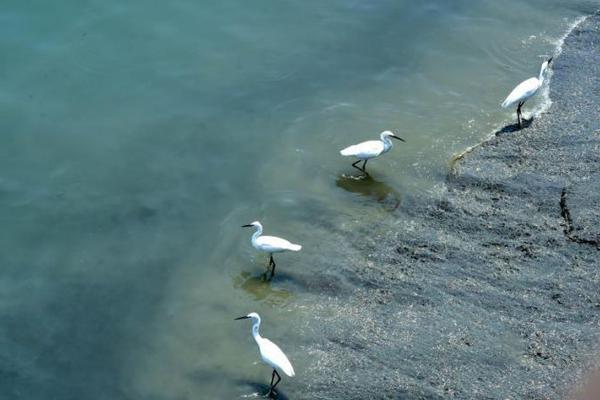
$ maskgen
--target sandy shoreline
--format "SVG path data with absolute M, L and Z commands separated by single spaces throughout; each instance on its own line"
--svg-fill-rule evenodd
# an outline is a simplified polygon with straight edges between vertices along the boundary
M 555 61 L 550 93 L 553 102 L 549 110 L 520 132 L 509 126 L 459 160 L 447 182 L 447 192 L 438 199 L 400 208 L 394 215 L 393 234 L 366 238 L 353 245 L 358 253 L 368 253 L 367 262 L 348 260 L 344 268 L 349 284 L 336 283 L 328 294 L 336 312 L 322 312 L 328 323 L 322 325 L 317 317 L 310 327 L 322 339 L 303 348 L 321 360 L 297 383 L 306 387 L 305 398 L 350 399 L 382 398 L 421 399 L 461 398 L 466 399 L 560 399 L 585 366 L 600 340 L 600 272 L 598 260 L 600 245 L 600 118 L 600 14 L 593 15 L 576 27 L 565 40 L 563 52 Z

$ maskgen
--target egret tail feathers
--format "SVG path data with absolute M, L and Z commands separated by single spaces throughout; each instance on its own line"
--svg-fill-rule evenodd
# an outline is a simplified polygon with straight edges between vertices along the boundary
M 302 246 L 297 244 L 292 244 L 289 246 L 289 250 L 294 251 L 296 252 L 301 250 Z
M 502 102 L 501 106 L 504 108 L 510 107 L 517 103 L 517 101 L 513 99 L 509 96 Z
M 354 155 L 354 146 L 350 146 L 346 148 L 341 150 L 340 153 L 341 155 L 346 156 L 350 156 Z
M 288 363 L 287 365 L 283 366 L 282 367 L 283 372 L 290 377 L 294 377 L 295 376 L 295 372 L 291 364 Z

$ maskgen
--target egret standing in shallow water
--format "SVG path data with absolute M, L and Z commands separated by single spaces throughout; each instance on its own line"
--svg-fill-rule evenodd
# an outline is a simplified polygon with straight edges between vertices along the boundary
M 266 252 L 270 254 L 269 266 L 272 266 L 270 279 L 272 279 L 274 275 L 276 265 L 273 258 L 273 254 L 288 251 L 292 251 L 296 252 L 301 250 L 302 246 L 297 244 L 294 244 L 282 238 L 271 236 L 262 236 L 263 228 L 262 224 L 258 221 L 253 222 L 242 226 L 243 227 L 252 227 L 256 228 L 256 232 L 253 235 L 251 241 L 254 248 L 260 251 Z
M 545 74 L 552 60 L 552 57 L 542 64 L 539 76 L 530 78 L 522 82 L 516 87 L 512 91 L 507 97 L 502 104 L 502 108 L 506 108 L 517 104 L 517 119 L 519 128 L 522 128 L 521 117 L 521 108 L 528 99 L 537 93 L 537 92 L 542 85 L 544 81 Z
M 385 131 L 380 134 L 380 140 L 375 140 L 367 141 L 354 145 L 348 147 L 340 151 L 340 154 L 344 156 L 352 156 L 359 159 L 351 165 L 361 171 L 365 174 L 368 175 L 366 171 L 366 165 L 368 160 L 379 156 L 389 151 L 394 146 L 390 138 L 393 138 L 405 142 L 405 140 L 397 136 L 392 131 Z M 362 168 L 356 165 L 361 161 L 364 161 Z
M 247 315 L 237 318 L 234 320 L 248 319 L 252 319 L 253 324 L 252 329 L 252 334 L 259 348 L 260 355 L 263 362 L 273 368 L 272 377 L 268 396 L 269 396 L 275 393 L 275 388 L 282 378 L 276 370 L 280 370 L 290 377 L 294 377 L 295 373 L 290 361 L 280 348 L 274 343 L 267 339 L 260 336 L 259 331 L 261 320 L 260 316 L 257 313 L 253 312 Z M 277 381 L 273 383 L 275 377 L 277 377 Z

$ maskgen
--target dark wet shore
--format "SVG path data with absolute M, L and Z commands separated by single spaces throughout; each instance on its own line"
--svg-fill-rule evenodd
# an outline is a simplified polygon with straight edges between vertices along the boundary
M 316 362 L 293 383 L 308 398 L 339 399 L 446 399 L 561 399 L 589 362 L 600 339 L 600 107 L 600 15 L 596 14 L 579 25 L 566 39 L 562 54 L 555 59 L 550 95 L 553 103 L 550 109 L 520 132 L 508 127 L 455 163 L 447 182 L 447 191 L 438 199 L 402 206 L 394 213 L 388 229 L 395 233 L 373 237 L 368 226 L 352 238 L 355 254 L 335 254 L 345 261 L 346 282 L 320 280 L 324 290 L 331 289 L 330 304 L 305 328 L 312 333 L 302 350 L 312 353 Z

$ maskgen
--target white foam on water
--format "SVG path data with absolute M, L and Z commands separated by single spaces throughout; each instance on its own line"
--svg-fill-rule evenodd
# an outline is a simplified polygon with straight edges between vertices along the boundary
M 528 119 L 532 117 L 538 117 L 548 111 L 552 105 L 552 101 L 550 95 L 550 84 L 553 73 L 551 68 L 548 71 L 547 79 L 540 92 L 539 96 L 541 99 L 533 110 L 525 116 L 524 112 L 522 115 Z M 557 38 L 548 37 L 547 39 L 549 43 L 554 44 L 555 48 L 552 57 L 556 58 L 562 53 L 565 40 L 571 33 L 578 26 L 588 18 L 588 16 L 582 16 L 569 24 L 564 34 Z M 455 163 L 459 160 L 479 146 L 493 138 L 501 127 L 495 127 L 481 142 L 466 148 L 452 157 L 451 164 L 453 171 Z M 528 43 L 537 38 L 538 36 L 532 35 L 525 41 Z
M 565 33 L 559 38 L 553 41 L 556 47 L 555 53 L 554 53 L 556 57 L 562 53 L 564 43 L 566 39 L 574 29 L 586 20 L 589 16 L 583 16 L 578 18 L 573 22 L 569 25 L 569 27 Z
M 255 398 L 264 397 L 264 396 L 257 392 L 253 393 L 239 396 L 242 398 Z
M 550 67 L 547 77 L 547 83 L 543 85 L 540 94 L 541 101 L 539 103 L 530 114 L 535 117 L 537 117 L 548 111 L 552 104 L 549 92 L 550 84 L 553 74 L 554 73 Z M 558 38 L 549 38 L 550 43 L 554 44 L 555 48 L 553 55 L 554 59 L 562 53 L 565 40 L 575 28 L 588 18 L 588 16 L 583 16 L 576 19 L 574 22 L 570 23 L 565 33 Z

